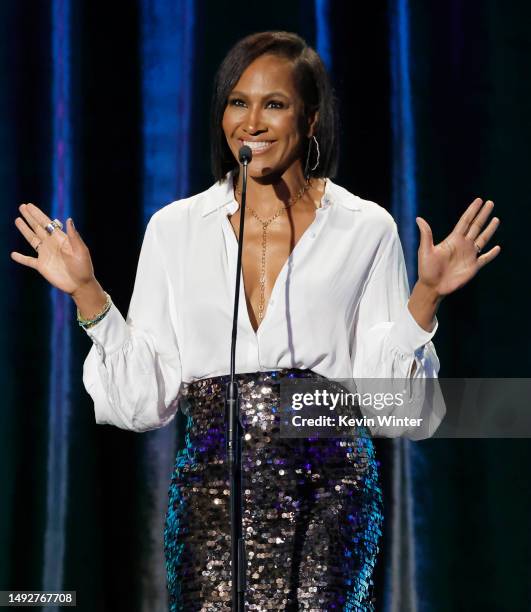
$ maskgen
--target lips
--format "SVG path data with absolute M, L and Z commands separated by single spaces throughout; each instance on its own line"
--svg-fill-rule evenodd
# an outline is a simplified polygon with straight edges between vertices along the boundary
M 240 139 L 239 142 L 243 145 L 245 145 L 249 147 L 253 153 L 253 155 L 258 155 L 265 152 L 271 148 L 275 141 L 249 141 Z

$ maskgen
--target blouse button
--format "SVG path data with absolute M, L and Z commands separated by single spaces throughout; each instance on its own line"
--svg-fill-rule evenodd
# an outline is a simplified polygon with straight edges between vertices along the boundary
M 316 235 L 315 232 L 312 231 L 310 235 L 311 238 L 315 238 Z

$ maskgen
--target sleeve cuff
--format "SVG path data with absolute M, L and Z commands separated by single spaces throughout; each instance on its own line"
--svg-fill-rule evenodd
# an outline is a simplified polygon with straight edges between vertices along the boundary
M 119 350 L 130 338 L 129 329 L 125 320 L 120 312 L 112 302 L 109 311 L 103 319 L 92 327 L 85 330 L 87 334 L 96 346 L 100 356 L 102 348 L 107 355 Z
M 435 316 L 435 324 L 433 329 L 430 333 L 417 324 L 406 303 L 403 311 L 394 324 L 390 334 L 390 340 L 393 346 L 397 347 L 401 353 L 408 354 L 414 353 L 425 346 L 434 336 L 438 328 L 438 321 Z

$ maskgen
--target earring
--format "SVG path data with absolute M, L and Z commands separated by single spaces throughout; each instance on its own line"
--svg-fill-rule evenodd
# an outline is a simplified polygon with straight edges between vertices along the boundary
M 312 137 L 309 142 L 307 157 L 305 167 L 305 173 L 306 177 L 309 177 L 309 171 L 315 171 L 319 165 L 320 157 L 320 151 L 319 144 L 315 136 Z M 309 168 L 310 159 L 312 147 L 312 141 L 315 142 L 316 149 L 317 155 L 315 165 L 311 168 Z

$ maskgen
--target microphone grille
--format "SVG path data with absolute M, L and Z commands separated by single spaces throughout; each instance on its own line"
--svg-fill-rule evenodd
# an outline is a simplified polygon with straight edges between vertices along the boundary
M 250 147 L 246 145 L 243 145 L 239 150 L 239 162 L 242 164 L 246 163 L 250 163 L 252 159 L 252 151 Z

